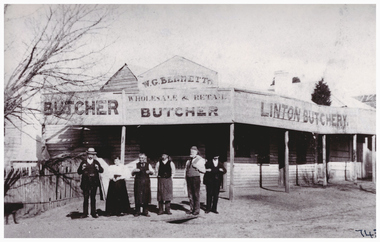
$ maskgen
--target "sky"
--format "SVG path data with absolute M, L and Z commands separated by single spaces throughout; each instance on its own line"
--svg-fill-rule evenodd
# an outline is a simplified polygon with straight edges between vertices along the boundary
M 352 96 L 376 93 L 376 8 L 375 4 L 359 5 L 326 4 L 298 5 L 294 4 L 280 5 L 276 4 L 266 5 L 253 4 L 235 5 L 218 4 L 204 5 L 169 5 L 136 4 L 132 5 L 118 5 L 112 23 L 103 34 L 115 42 L 107 49 L 99 65 L 110 77 L 126 63 L 136 76 L 177 55 L 178 55 L 218 72 L 219 86 L 242 88 L 250 90 L 269 88 L 276 71 L 282 70 L 300 78 L 301 82 L 317 82 L 323 77 L 333 93 Z M 36 13 L 37 6 L 14 5 L 9 8 L 6 16 L 19 24 L 18 30 L 22 30 L 23 26 L 22 16 L 28 16 Z M 18 59 L 13 54 L 11 58 L 5 56 L 5 69 Z M 4 27 L 5 36 L 15 30 Z M 17 36 L 24 31 L 17 31 Z

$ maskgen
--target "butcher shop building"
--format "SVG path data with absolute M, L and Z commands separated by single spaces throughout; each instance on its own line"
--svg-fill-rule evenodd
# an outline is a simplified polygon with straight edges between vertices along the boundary
M 85 151 L 88 147 L 94 147 L 101 158 L 110 163 L 113 157 L 118 156 L 132 168 L 137 161 L 139 152 L 145 153 L 153 166 L 164 151 L 171 156 L 177 168 L 174 185 L 176 194 L 183 192 L 184 168 L 191 146 L 197 146 L 201 156 L 210 159 L 215 153 L 219 154 L 228 171 L 224 178 L 222 190 L 233 200 L 234 189 L 245 187 L 279 187 L 287 192 L 295 185 L 321 184 L 326 186 L 328 182 L 344 180 L 369 179 L 375 180 L 375 155 L 376 113 L 374 109 L 342 106 L 323 106 L 271 91 L 257 91 L 232 88 L 219 88 L 218 83 L 218 73 L 178 55 L 136 77 L 126 64 L 120 69 L 98 91 L 44 95 L 42 105 L 45 121 L 44 136 L 50 157 L 65 152 Z

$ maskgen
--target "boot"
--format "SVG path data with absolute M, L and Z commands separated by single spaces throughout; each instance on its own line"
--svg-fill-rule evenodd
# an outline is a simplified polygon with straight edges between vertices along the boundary
M 163 202 L 161 201 L 159 201 L 159 208 L 158 215 L 162 215 L 164 213 L 163 210 Z
M 136 217 L 140 215 L 141 214 L 140 209 L 141 206 L 137 205 L 135 207 L 135 212 L 134 216 Z
M 148 205 L 147 204 L 143 204 L 143 214 L 141 214 L 147 217 L 150 217 L 148 210 Z
M 166 201 L 168 202 L 165 202 L 165 210 L 166 214 L 171 215 L 172 213 L 170 211 L 170 201 Z

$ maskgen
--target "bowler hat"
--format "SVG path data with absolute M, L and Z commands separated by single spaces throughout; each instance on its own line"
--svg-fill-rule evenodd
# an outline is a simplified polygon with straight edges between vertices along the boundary
M 93 154 L 93 155 L 97 154 L 97 151 L 96 153 L 94 148 L 87 148 L 89 149 L 85 152 L 88 154 Z

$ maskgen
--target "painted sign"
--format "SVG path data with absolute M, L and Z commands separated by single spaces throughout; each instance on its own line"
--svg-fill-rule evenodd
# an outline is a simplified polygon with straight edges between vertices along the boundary
M 267 93 L 252 92 L 236 91 L 233 98 L 234 100 L 235 115 L 234 120 L 237 122 L 288 129 L 295 130 L 313 132 L 325 134 L 334 133 L 352 133 L 375 134 L 375 113 L 369 110 L 337 107 L 321 106 L 311 103 Z
M 161 64 L 150 70 L 138 76 L 138 86 L 140 90 L 159 89 L 168 88 L 183 89 L 198 88 L 217 87 L 217 72 L 211 70 L 205 67 L 179 56 L 174 56 L 174 57 Z
M 88 114 L 97 115 L 119 115 L 118 106 L 119 105 L 117 100 L 102 100 L 82 101 L 78 100 L 74 102 L 72 99 L 67 101 L 52 101 L 54 102 L 48 101 L 44 102 L 44 110 L 43 108 L 44 115 L 60 115 L 64 114 L 69 115 L 73 114 L 80 115 L 90 115 Z
M 269 117 L 275 119 L 286 120 L 296 122 L 300 122 L 318 125 L 327 126 L 332 126 L 343 129 L 348 126 L 347 115 L 343 114 L 335 113 L 321 113 L 314 111 L 300 108 L 302 107 L 289 105 L 282 103 L 269 103 L 261 102 L 261 117 Z
M 56 95 L 52 96 L 46 95 L 43 104 L 43 112 L 49 123 L 60 122 L 58 123 L 66 122 L 73 125 L 111 125 L 115 124 L 122 125 L 158 124 L 213 123 L 220 123 L 231 122 L 230 116 L 231 110 L 231 90 L 207 89 L 205 90 L 157 90 L 153 92 L 141 92 L 137 94 L 118 94 L 103 92 L 89 94 L 84 93 L 73 96 L 69 95 Z
M 352 133 L 375 134 L 376 115 L 374 111 L 361 109 L 320 106 L 311 103 L 267 93 L 238 91 L 233 89 L 224 89 L 211 88 L 202 90 L 196 89 L 172 89 L 168 90 L 160 89 L 149 91 L 143 91 L 133 94 L 127 94 L 108 92 L 84 93 L 78 93 L 74 95 L 46 95 L 42 107 L 47 124 L 96 125 L 143 125 L 176 124 L 225 123 L 234 122 L 294 130 L 313 132 L 324 134 L 335 133 Z
M 122 101 L 121 99 L 121 95 L 114 95 L 113 93 L 101 92 L 77 92 L 79 93 L 63 94 L 54 94 L 44 95 L 42 106 L 42 111 L 45 117 L 47 124 L 67 124 L 88 125 L 101 124 L 103 123 L 107 125 L 118 124 L 122 123 L 122 111 L 120 106 Z
M 199 90 L 193 89 L 187 90 L 157 90 L 153 92 L 142 92 L 139 94 L 126 94 L 124 100 L 124 107 L 127 107 L 127 110 L 138 110 L 138 112 L 128 112 L 129 119 L 134 120 L 135 123 L 140 124 L 163 124 L 206 123 L 214 123 L 231 122 L 231 105 L 230 90 L 212 89 Z
M 144 88 L 152 87 L 157 86 L 170 86 L 172 82 L 173 83 L 182 84 L 188 85 L 188 83 L 202 84 L 205 86 L 214 86 L 214 81 L 213 79 L 209 79 L 209 77 L 205 77 L 193 75 L 187 75 L 189 76 L 183 75 L 178 75 L 176 76 L 171 76 L 155 78 L 155 79 L 142 80 L 142 84 Z

